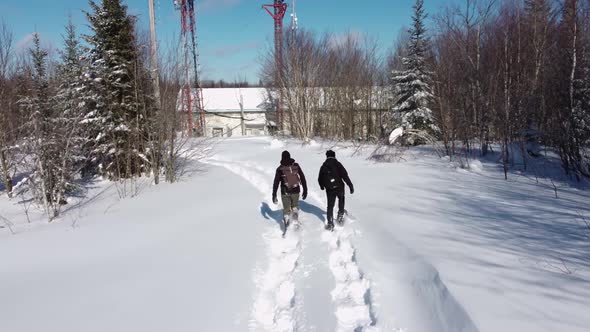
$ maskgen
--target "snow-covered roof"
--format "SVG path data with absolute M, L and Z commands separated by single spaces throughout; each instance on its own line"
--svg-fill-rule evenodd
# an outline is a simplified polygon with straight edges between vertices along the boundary
M 240 101 L 243 101 L 244 112 L 265 112 L 273 110 L 268 99 L 268 94 L 266 88 L 202 88 L 203 104 L 205 111 L 215 113 L 227 113 L 240 112 Z M 186 109 L 183 100 L 181 109 Z M 193 90 L 193 101 L 196 93 L 196 90 Z M 179 96 L 182 97 L 182 90 Z
M 215 113 L 240 113 L 240 95 L 244 104 L 244 112 L 250 113 L 275 111 L 269 98 L 269 91 L 265 88 L 202 88 L 204 108 L 206 112 Z M 373 109 L 385 109 L 388 107 L 390 88 L 374 86 L 370 88 L 370 104 Z M 306 88 L 308 94 L 319 94 L 319 102 L 322 107 L 330 102 L 328 99 L 333 97 L 333 93 L 337 93 L 338 87 L 322 87 L 318 88 Z M 177 108 L 180 112 L 186 110 L 186 102 L 183 98 L 183 91 L 181 90 L 178 95 L 179 104 Z M 366 104 L 366 95 L 364 101 L 362 95 L 353 101 L 359 108 Z M 271 91 L 273 98 L 277 98 L 277 91 Z M 193 100 L 195 100 L 196 90 L 193 90 Z M 283 107 L 288 108 L 286 104 Z

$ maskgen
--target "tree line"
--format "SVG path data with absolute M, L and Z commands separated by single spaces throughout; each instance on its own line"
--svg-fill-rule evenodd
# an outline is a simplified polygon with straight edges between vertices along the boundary
M 343 139 L 375 139 L 381 135 L 382 116 L 386 108 L 385 102 L 386 93 L 384 83 L 386 79 L 377 56 L 376 41 L 369 39 L 363 39 L 351 34 L 341 37 L 330 34 L 318 36 L 312 31 L 303 29 L 286 32 L 281 51 L 282 61 L 278 61 L 274 49 L 264 57 L 261 73 L 262 80 L 277 105 L 284 109 L 282 124 L 286 131 L 302 139 L 310 139 L 315 136 Z M 279 98 L 283 105 L 278 105 Z
M 539 152 L 527 147 L 531 140 L 537 140 L 559 152 L 564 170 L 578 178 L 589 176 L 588 144 L 590 135 L 590 3 L 577 0 L 556 1 L 542 0 L 527 0 L 522 2 L 507 1 L 496 3 L 488 1 L 468 1 L 464 8 L 452 8 L 434 18 L 440 33 L 433 41 L 435 91 L 437 108 L 436 115 L 441 126 L 442 136 L 450 155 L 456 152 L 452 142 L 459 142 L 468 150 L 476 148 L 484 155 L 488 153 L 490 143 L 500 142 L 505 169 L 514 153 L 513 146 L 520 146 L 522 153 L 535 154 Z
M 435 13 L 426 13 L 423 0 L 417 0 L 414 6 L 412 26 L 401 34 L 387 59 L 378 59 L 375 44 L 350 35 L 344 40 L 335 41 L 331 35 L 317 37 L 313 32 L 301 30 L 285 33 L 281 62 L 277 61 L 275 51 L 269 51 L 262 74 L 263 80 L 278 100 L 280 94 L 285 111 L 284 122 L 293 135 L 305 139 L 315 136 L 361 140 L 374 139 L 389 143 L 388 138 L 397 127 L 404 130 L 396 144 L 413 145 L 435 140 L 443 143 L 445 153 L 454 158 L 479 154 L 485 156 L 494 147 L 499 146 L 505 171 L 516 155 L 535 156 L 539 154 L 538 144 L 542 144 L 558 153 L 565 171 L 579 179 L 590 176 L 590 162 L 588 151 L 590 136 L 590 0 L 465 0 L 444 7 Z
M 233 81 L 228 81 L 221 79 L 217 80 L 202 80 L 200 83 L 201 88 L 255 88 L 264 87 L 261 81 L 256 83 L 252 83 L 245 79 L 241 79 Z
M 426 13 L 423 0 L 416 0 L 411 28 L 401 33 L 389 56 L 381 60 L 376 42 L 367 37 L 322 35 L 303 29 L 286 31 L 280 55 L 269 52 L 264 60 L 258 85 L 264 85 L 284 112 L 282 123 L 293 135 L 305 140 L 318 136 L 333 139 L 357 140 L 409 145 L 442 142 L 444 152 L 452 158 L 487 154 L 498 146 L 506 172 L 516 155 L 539 155 L 537 144 L 543 144 L 560 156 L 564 170 L 579 179 L 590 176 L 588 149 L 590 138 L 590 0 L 464 0 L 434 13 Z M 99 3 L 90 0 L 90 10 L 86 15 L 91 33 L 80 36 L 71 22 L 65 27 L 63 45 L 57 55 L 44 48 L 38 34 L 34 34 L 32 46 L 25 52 L 16 51 L 12 32 L 6 24 L 0 22 L 0 184 L 9 196 L 28 191 L 45 209 L 50 218 L 56 217 L 69 194 L 77 190 L 80 180 L 98 175 L 118 182 L 150 174 L 158 184 L 162 175 L 165 181 L 175 181 L 182 163 L 186 140 L 178 135 L 182 122 L 176 110 L 185 70 L 178 60 L 178 44 L 169 45 L 159 68 L 161 101 L 157 102 L 150 71 L 149 40 L 121 0 L 103 0 Z M 219 82 L 207 82 L 211 86 L 250 86 L 247 82 Z
M 66 195 L 75 191 L 81 179 L 98 175 L 114 181 L 122 181 L 144 175 L 152 175 L 158 184 L 161 175 L 171 182 L 176 179 L 183 142 L 176 136 L 179 125 L 176 105 L 182 71 L 172 46 L 167 60 L 162 63 L 161 108 L 157 107 L 149 66 L 149 38 L 137 28 L 135 17 L 129 15 L 121 0 L 103 0 L 99 3 L 90 0 L 90 11 L 86 13 L 91 33 L 79 36 L 71 21 L 65 28 L 62 48 L 55 58 L 43 46 L 38 33 L 33 34 L 32 46 L 25 53 L 15 50 L 13 34 L 7 25 L 0 21 L 0 182 L 9 196 L 28 191 L 44 208 L 50 218 L 56 217 L 66 200 Z

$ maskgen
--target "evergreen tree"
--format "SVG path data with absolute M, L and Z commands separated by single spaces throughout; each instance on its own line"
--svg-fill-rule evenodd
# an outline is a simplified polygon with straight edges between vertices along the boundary
M 81 86 L 79 81 L 82 74 L 82 66 L 80 45 L 78 40 L 75 27 L 70 19 L 66 28 L 66 34 L 64 37 L 64 50 L 60 52 L 61 58 L 61 63 L 58 68 L 59 79 L 62 81 L 60 85 L 60 91 L 62 91 L 69 96 L 76 96 L 76 90 Z M 75 103 L 69 103 L 65 112 L 68 113 L 74 112 L 77 106 Z
M 50 112 L 51 112 L 49 97 L 49 84 L 46 67 L 48 54 L 47 51 L 41 48 L 39 36 L 36 32 L 33 36 L 33 46 L 29 51 L 33 62 L 32 81 L 33 85 L 32 97 L 29 104 L 32 111 L 30 115 L 34 131 L 33 134 L 41 138 L 45 138 L 48 137 L 50 128 L 49 127 Z
M 61 53 L 61 61 L 57 69 L 57 78 L 59 85 L 55 100 L 55 106 L 56 112 L 54 121 L 55 125 L 54 129 L 61 148 L 55 152 L 60 162 L 58 166 L 58 175 L 56 187 L 57 200 L 61 201 L 67 190 L 74 186 L 74 179 L 85 159 L 82 148 L 85 142 L 81 120 L 83 115 L 82 102 L 80 94 L 82 87 L 81 81 L 82 71 L 80 47 L 75 27 L 70 20 L 66 28 L 66 34 L 64 38 L 64 49 Z
M 431 86 L 431 72 L 428 70 L 425 58 L 429 50 L 429 41 L 426 35 L 426 29 L 424 23 L 426 16 L 423 5 L 423 0 L 416 0 L 414 7 L 413 24 L 409 31 L 410 35 L 410 39 L 407 46 L 407 56 L 402 59 L 404 70 L 400 71 L 393 71 L 393 75 L 391 80 L 393 87 L 393 93 L 396 100 L 391 111 L 391 119 L 394 125 L 431 134 L 437 132 L 438 128 L 434 124 L 433 114 L 430 108 L 433 98 Z M 422 143 L 421 139 L 406 137 L 407 143 L 412 144 Z
M 84 122 L 90 125 L 91 164 L 100 174 L 115 178 L 128 178 L 139 174 L 145 170 L 146 162 L 143 154 L 144 146 L 142 142 L 146 124 L 146 120 L 138 101 L 137 72 L 143 69 L 139 64 L 134 35 L 134 23 L 132 17 L 127 14 L 127 7 L 121 4 L 121 0 L 103 0 L 100 5 L 90 1 L 93 12 L 87 14 L 93 34 L 85 37 L 90 46 L 86 51 L 88 62 L 85 72 L 85 89 L 83 98 L 88 110 Z
M 29 154 L 33 160 L 31 172 L 32 188 L 36 198 L 42 202 L 47 213 L 50 214 L 56 198 L 56 182 L 57 176 L 56 163 L 57 159 L 55 154 L 57 150 L 56 137 L 54 130 L 55 126 L 52 101 L 50 97 L 49 82 L 47 75 L 47 51 L 41 48 L 39 36 L 36 32 L 33 36 L 33 47 L 29 50 L 32 61 L 31 86 L 26 97 L 19 101 L 24 108 L 28 116 L 27 129 L 30 134 L 29 143 Z

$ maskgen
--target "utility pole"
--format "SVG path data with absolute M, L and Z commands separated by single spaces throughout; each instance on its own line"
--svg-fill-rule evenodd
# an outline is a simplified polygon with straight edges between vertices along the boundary
M 156 102 L 156 107 L 159 112 L 161 109 L 161 102 L 159 80 L 158 54 L 157 49 L 157 42 L 155 24 L 155 19 L 154 0 L 148 0 L 149 6 L 150 26 L 151 48 L 151 74 L 153 82 L 154 88 L 154 95 Z
M 241 124 L 242 136 L 246 136 L 245 120 L 244 115 L 244 109 L 243 96 L 240 92 L 240 101 L 241 119 Z
M 151 75 L 153 83 L 154 95 L 156 105 L 156 112 L 161 112 L 162 108 L 161 105 L 161 101 L 159 81 L 159 69 L 158 62 L 157 41 L 155 23 L 155 19 L 154 0 L 148 0 L 149 7 L 150 25 L 151 56 Z M 154 179 L 156 186 L 159 182 L 159 172 L 154 172 L 155 177 Z M 156 157 L 156 164 L 159 164 L 159 157 Z

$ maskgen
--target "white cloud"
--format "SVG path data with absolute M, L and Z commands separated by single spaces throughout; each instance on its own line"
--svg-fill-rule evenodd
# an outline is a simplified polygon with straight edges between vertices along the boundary
M 25 50 L 31 46 L 33 42 L 34 33 L 29 33 L 31 34 L 28 34 L 17 42 L 15 47 L 17 51 Z
M 33 45 L 33 41 L 35 32 L 31 32 L 19 40 L 15 45 L 15 49 L 18 53 L 19 52 L 25 51 Z M 40 40 L 42 48 L 47 50 L 50 51 L 53 49 L 53 45 L 51 41 L 46 38 L 44 38 L 43 34 L 37 32 L 39 35 Z

